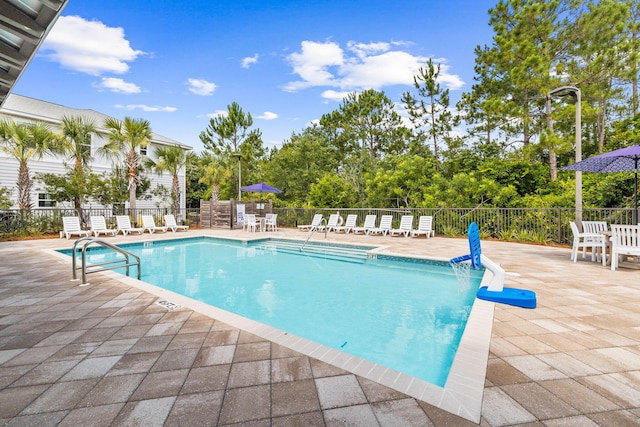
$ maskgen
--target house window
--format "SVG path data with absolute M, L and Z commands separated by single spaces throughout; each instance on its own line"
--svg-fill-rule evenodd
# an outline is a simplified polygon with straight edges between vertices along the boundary
M 38 206 L 41 207 L 55 207 L 56 203 L 56 202 L 51 194 L 42 193 L 38 193 Z
M 147 156 L 147 148 L 146 146 L 144 147 L 140 147 L 140 154 L 143 156 Z

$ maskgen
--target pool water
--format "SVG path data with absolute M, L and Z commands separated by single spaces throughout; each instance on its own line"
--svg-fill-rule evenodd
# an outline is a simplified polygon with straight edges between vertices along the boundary
M 261 241 L 248 243 L 212 238 L 193 238 L 120 245 L 125 249 L 141 257 L 142 273 L 141 280 L 217 307 L 421 379 L 442 387 L 445 383 L 482 277 L 483 271 L 471 271 L 471 285 L 465 290 L 460 290 L 451 266 L 444 262 L 381 256 L 361 262 L 348 262 L 277 249 L 277 245 L 266 245 Z M 103 261 L 119 255 L 92 247 L 87 253 L 89 262 Z

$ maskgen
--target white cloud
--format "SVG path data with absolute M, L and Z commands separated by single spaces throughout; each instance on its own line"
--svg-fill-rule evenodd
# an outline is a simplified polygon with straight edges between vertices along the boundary
M 358 91 L 365 89 L 374 89 L 379 90 L 386 86 L 399 85 L 413 85 L 413 77 L 418 74 L 419 67 L 425 67 L 429 57 L 414 55 L 403 49 L 411 45 L 407 42 L 383 42 L 359 43 L 351 41 L 347 43 L 346 52 L 335 42 L 321 42 L 302 41 L 300 52 L 291 54 L 287 58 L 299 80 L 287 83 L 282 89 L 292 92 L 307 88 L 324 86 L 341 89 L 341 92 L 330 90 L 323 92 L 322 97 L 329 99 L 342 99 L 339 93 Z M 444 58 L 431 59 L 441 66 L 439 81 L 446 87 L 453 90 L 462 88 L 465 84 L 458 75 L 452 74 Z
M 258 119 L 269 120 L 273 120 L 278 118 L 279 117 L 278 114 L 272 112 L 266 111 L 262 115 L 255 117 Z
M 188 90 L 192 93 L 197 95 L 208 96 L 212 95 L 217 87 L 217 85 L 211 82 L 201 79 L 197 79 L 189 78 L 188 81 L 189 86 Z
M 241 64 L 242 68 L 248 68 L 252 65 L 257 63 L 260 55 L 256 54 L 252 57 L 246 57 L 242 59 Z
M 106 89 L 112 92 L 119 93 L 131 94 L 136 93 L 140 93 L 141 91 L 140 87 L 133 83 L 129 83 L 119 78 L 106 77 L 102 78 L 100 83 L 95 84 L 94 86 L 100 89 Z
M 206 117 L 211 118 L 215 118 L 220 117 L 218 116 L 227 117 L 228 115 L 228 110 L 218 110 L 211 113 L 206 114 Z
M 323 92 L 322 91 L 321 97 L 327 99 L 335 101 L 342 101 L 348 94 L 353 92 L 347 91 L 340 91 L 340 92 L 333 90 L 327 90 Z
M 123 28 L 117 27 L 109 27 L 98 21 L 89 21 L 77 16 L 60 16 L 43 43 L 42 50 L 45 56 L 67 68 L 88 74 L 97 76 L 106 72 L 118 74 L 126 73 L 129 69 L 129 63 L 145 52 L 132 49 L 129 42 L 125 37 Z
M 301 53 L 294 53 L 286 57 L 293 67 L 293 71 L 300 76 L 303 80 L 288 83 L 284 89 L 288 91 L 294 91 L 305 88 L 324 85 L 335 86 L 337 83 L 333 74 L 329 71 L 329 67 L 337 67 L 344 64 L 344 51 L 335 43 L 329 42 L 325 43 L 321 43 L 309 41 L 303 41 L 301 45 L 302 49 Z
M 147 112 L 173 112 L 178 109 L 175 107 L 171 107 L 167 106 L 163 107 L 159 106 L 149 106 L 142 104 L 133 104 L 125 105 L 117 104 L 113 107 L 130 111 L 135 110 L 141 110 Z

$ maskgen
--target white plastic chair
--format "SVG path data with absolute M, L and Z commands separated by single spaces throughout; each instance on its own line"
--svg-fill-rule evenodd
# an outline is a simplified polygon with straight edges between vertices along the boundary
M 134 233 L 143 234 L 144 229 L 140 228 L 135 228 L 131 226 L 130 220 L 129 216 L 123 215 L 117 215 L 116 220 L 117 225 L 116 234 L 122 232 L 125 236 L 129 233 Z
M 384 236 L 385 236 L 390 232 L 392 225 L 393 216 L 391 215 L 382 215 L 379 226 L 371 230 L 370 230 L 368 234 L 380 234 Z
M 243 226 L 243 230 L 247 231 L 254 232 L 256 231 L 257 225 L 256 215 L 254 214 L 245 214 L 245 216 Z
M 315 214 L 312 220 L 311 224 L 305 225 L 298 225 L 297 228 L 304 231 L 310 230 L 314 230 L 320 226 L 323 218 L 322 214 Z
M 365 220 L 363 226 L 359 227 L 354 227 L 352 231 L 355 233 L 353 234 L 358 234 L 361 232 L 368 235 L 370 231 L 376 228 L 376 225 L 377 215 L 373 214 L 369 214 L 371 215 L 366 215 Z
M 117 230 L 107 228 L 106 223 L 104 216 L 90 216 L 91 226 L 91 231 L 97 238 L 101 234 L 114 236 L 117 234 Z
M 572 250 L 571 258 L 573 262 L 577 262 L 577 254 L 579 249 L 582 248 L 583 252 L 583 258 L 586 258 L 586 249 L 591 248 L 592 254 L 592 261 L 596 260 L 596 256 L 602 256 L 603 265 L 606 265 L 606 242 L 604 234 L 594 233 L 580 233 L 578 228 L 575 222 L 570 222 L 570 226 L 574 236 Z
M 419 219 L 418 228 L 411 230 L 411 236 L 416 237 L 424 234 L 428 238 L 435 236 L 435 232 L 432 228 L 433 216 L 420 216 Z
M 265 231 L 277 231 L 277 214 L 270 213 L 265 215 L 264 225 L 265 227 Z
M 324 231 L 326 227 L 327 232 L 331 231 L 337 227 L 340 219 L 340 215 L 336 213 L 337 214 L 332 214 L 330 215 L 326 225 L 320 225 L 315 228 L 319 230 Z
M 407 238 L 412 229 L 413 223 L 413 215 L 402 215 L 400 223 L 399 228 L 395 229 L 390 229 L 389 232 L 390 236 L 401 235 L 403 234 Z
M 160 231 L 164 233 L 167 231 L 167 227 L 163 226 L 156 226 L 155 223 L 154 219 L 152 215 L 142 215 L 143 229 L 144 231 L 148 231 L 152 234 L 156 231 Z
M 76 235 L 79 237 L 92 235 L 90 230 L 83 230 L 80 225 L 79 217 L 75 216 L 73 217 L 63 217 L 63 230 L 60 237 L 63 235 L 69 240 L 70 236 Z
M 635 256 L 637 261 L 640 261 L 640 225 L 623 225 L 611 224 L 611 270 L 613 271 L 617 269 L 619 262 L 619 256 Z
M 173 214 L 166 214 L 168 215 L 164 215 L 165 226 L 173 232 L 176 232 L 181 230 L 184 231 L 188 231 L 189 227 L 190 226 L 184 225 L 178 225 L 175 218 Z
M 346 235 L 356 227 L 357 219 L 358 215 L 356 214 L 348 214 L 344 225 L 337 226 L 333 229 L 336 233 L 340 232 L 344 232 Z

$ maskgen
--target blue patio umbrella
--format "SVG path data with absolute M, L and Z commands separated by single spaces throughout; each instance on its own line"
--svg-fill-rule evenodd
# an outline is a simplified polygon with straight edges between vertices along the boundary
M 282 193 L 283 191 L 262 182 L 258 183 L 242 187 L 241 186 L 241 191 L 249 192 L 266 193 Z M 260 207 L 260 215 L 262 212 L 262 207 Z
M 638 224 L 638 170 L 640 158 L 640 145 L 633 145 L 616 150 L 591 157 L 559 169 L 564 170 L 570 170 L 597 173 L 618 172 L 629 172 L 633 171 L 635 174 L 635 187 L 634 200 L 633 223 Z
M 282 193 L 282 190 L 280 190 L 276 188 L 262 182 L 259 183 L 250 185 L 242 187 L 241 186 L 241 190 L 247 192 L 270 193 Z

